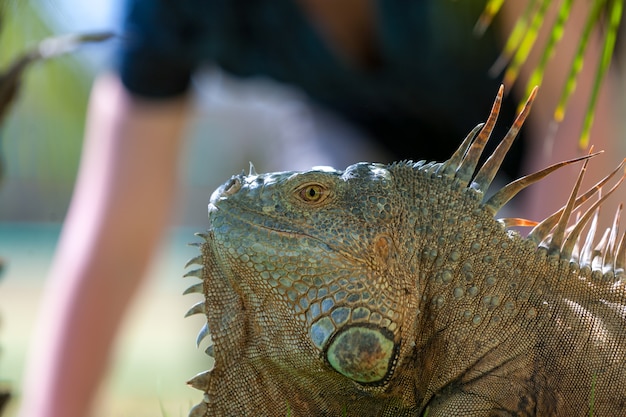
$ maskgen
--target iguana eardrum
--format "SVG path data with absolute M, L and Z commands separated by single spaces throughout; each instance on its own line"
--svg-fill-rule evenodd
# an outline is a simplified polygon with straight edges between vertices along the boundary
M 612 228 L 596 243 L 595 221 L 599 206 L 624 178 L 603 194 L 570 226 L 570 217 L 624 167 L 624 163 L 589 191 L 579 194 L 579 185 L 591 155 L 557 164 L 508 184 L 487 199 L 485 193 L 527 114 L 535 93 L 490 158 L 477 170 L 478 160 L 496 120 L 502 95 L 501 88 L 488 121 L 471 132 L 453 156 L 444 163 L 400 162 L 389 165 L 358 163 L 343 170 L 321 169 L 299 172 L 235 175 L 212 195 L 209 206 L 210 227 L 199 247 L 202 254 L 188 263 L 202 266 L 186 274 L 203 280 L 185 292 L 205 295 L 188 313 L 206 313 L 208 325 L 199 333 L 198 344 L 210 333 L 213 344 L 206 351 L 216 360 L 212 370 L 197 375 L 188 384 L 205 392 L 204 400 L 192 409 L 189 416 L 538 416 L 626 416 L 626 233 L 619 234 L 619 209 Z M 562 166 L 584 159 L 584 164 L 567 205 L 539 224 L 521 219 L 494 219 L 496 212 L 519 191 Z M 507 229 L 518 225 L 536 225 L 527 238 Z

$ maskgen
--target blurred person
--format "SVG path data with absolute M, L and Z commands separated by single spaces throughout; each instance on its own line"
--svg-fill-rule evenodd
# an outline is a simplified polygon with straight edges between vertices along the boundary
M 472 28 L 485 3 L 481 1 L 451 2 L 433 0 L 414 2 L 351 0 L 254 0 L 192 0 L 175 2 L 162 0 L 128 0 L 124 39 L 116 71 L 102 76 L 93 86 L 79 174 L 52 267 L 30 360 L 20 417 L 83 417 L 89 414 L 95 392 L 107 368 L 111 346 L 125 312 L 142 281 L 148 263 L 168 223 L 174 197 L 178 161 L 190 107 L 190 79 L 201 64 L 209 62 L 238 77 L 265 76 L 301 88 L 316 103 L 336 113 L 385 147 L 393 158 L 447 159 L 468 131 L 487 116 L 499 84 L 487 74 L 498 53 L 493 30 L 478 39 L 471 37 Z M 512 159 L 506 168 L 512 177 L 518 174 L 521 158 Z M 501 113 L 501 120 L 512 120 L 514 103 L 508 103 Z M 522 155 L 523 141 L 517 141 L 517 154 Z

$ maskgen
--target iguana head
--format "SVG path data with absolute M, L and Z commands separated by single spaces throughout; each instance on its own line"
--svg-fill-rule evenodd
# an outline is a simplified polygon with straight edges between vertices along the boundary
M 276 320 L 269 331 L 277 336 L 273 348 L 279 350 L 284 344 L 282 333 L 299 333 L 300 343 L 305 347 L 300 354 L 309 354 L 313 360 L 320 359 L 342 375 L 363 384 L 378 384 L 391 374 L 399 339 L 399 329 L 402 318 L 399 294 L 404 283 L 389 279 L 390 270 L 395 268 L 396 257 L 393 238 L 394 220 L 400 214 L 396 202 L 394 181 L 388 169 L 382 165 L 361 163 L 351 166 L 344 171 L 317 169 L 302 173 L 288 172 L 259 175 L 235 176 L 213 194 L 209 208 L 209 218 L 212 225 L 213 253 L 219 260 L 229 281 L 244 297 L 244 303 L 252 321 L 261 322 L 263 317 L 284 316 L 287 322 Z M 269 330 L 251 326 L 261 332 L 265 333 Z
M 284 172 L 258 175 L 254 172 L 234 176 L 212 195 L 209 206 L 210 229 L 202 246 L 203 257 L 194 261 L 205 265 L 201 270 L 207 300 L 198 311 L 206 311 L 215 346 L 215 369 L 250 365 L 277 385 L 288 383 L 301 392 L 312 384 L 322 386 L 351 387 L 348 394 L 382 386 L 391 378 L 401 342 L 405 287 L 410 284 L 395 275 L 400 268 L 394 233 L 402 210 L 396 202 L 394 180 L 388 166 L 360 163 L 341 171 L 327 168 L 319 168 L 304 172 Z M 232 322 L 222 336 L 215 328 L 227 317 L 240 316 L 242 321 Z M 237 302 L 228 306 L 232 311 L 221 310 L 215 303 L 226 294 Z M 227 346 L 220 346 L 220 336 Z
M 497 223 L 492 216 L 517 192 L 563 165 L 588 157 L 561 163 L 510 184 L 486 200 L 484 194 L 528 112 L 527 105 L 492 157 L 475 173 L 478 160 L 497 117 L 502 90 L 488 121 L 471 132 L 455 154 L 445 163 L 403 162 L 390 165 L 358 163 L 341 171 L 320 167 L 306 172 L 256 173 L 252 167 L 249 173 L 234 176 L 211 195 L 209 207 L 210 227 L 201 246 L 201 256 L 190 261 L 203 266 L 187 274 L 203 279 L 188 292 L 202 292 L 206 298 L 189 312 L 207 314 L 208 324 L 199 335 L 198 344 L 210 331 L 214 344 L 209 350 L 215 358 L 214 370 L 195 377 L 189 384 L 206 392 L 205 401 L 192 410 L 192 416 L 220 415 L 255 410 L 261 415 L 287 415 L 292 409 L 301 414 L 342 413 L 346 407 L 360 415 L 384 413 L 399 415 L 419 409 L 412 379 L 419 371 L 396 373 L 397 366 L 412 367 L 418 334 L 428 332 L 418 318 L 436 310 L 443 298 L 425 287 L 444 287 L 463 267 L 445 269 L 445 262 L 455 263 L 464 255 L 453 247 L 463 248 L 463 220 L 474 216 L 505 235 L 507 226 L 532 224 L 524 219 L 505 219 Z M 580 231 L 565 230 L 558 216 L 539 225 L 529 237 L 567 255 L 571 238 L 577 240 Z M 567 218 L 580 203 L 574 195 L 569 208 L 564 208 Z M 617 257 L 623 257 L 626 249 L 611 249 Z M 456 287 L 448 290 L 456 298 Z

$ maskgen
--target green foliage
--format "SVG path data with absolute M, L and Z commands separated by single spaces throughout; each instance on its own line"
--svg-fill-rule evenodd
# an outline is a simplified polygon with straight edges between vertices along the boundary
M 511 85 L 517 80 L 521 67 L 525 65 L 531 50 L 535 46 L 540 29 L 545 25 L 550 25 L 550 34 L 543 48 L 539 61 L 533 69 L 526 86 L 526 96 L 530 93 L 533 87 L 542 83 L 546 67 L 564 33 L 565 27 L 572 12 L 573 0 L 562 0 L 555 19 L 551 22 L 546 22 L 546 11 L 553 2 L 549 0 L 529 0 L 523 13 L 519 16 L 498 60 L 492 69 L 492 73 L 499 73 L 506 67 L 504 75 L 504 84 Z M 561 96 L 553 116 L 556 123 L 563 120 L 571 96 L 576 87 L 576 82 L 583 66 L 584 58 L 593 31 L 598 30 L 604 23 L 602 49 L 600 54 L 586 113 L 581 129 L 579 145 L 582 149 L 587 148 L 599 91 L 611 61 L 622 16 L 623 0 L 591 0 L 585 24 L 579 34 L 577 50 L 571 63 L 569 72 L 563 83 Z M 488 0 L 476 27 L 477 32 L 482 32 L 491 22 L 503 5 L 504 0 Z
M 0 217 L 15 220 L 59 220 L 63 216 L 77 169 L 81 148 L 88 91 L 92 74 L 80 61 L 80 56 L 68 54 L 84 43 L 104 40 L 112 35 L 105 33 L 101 34 L 52 36 L 52 31 L 40 14 L 40 5 L 35 2 L 4 3 L 0 2 L 0 103 L 0 184 L 5 180 L 0 198 L 4 203 L 0 208 Z
M 84 71 L 69 57 L 40 63 L 26 72 L 21 83 L 20 92 L 3 129 L 3 155 L 8 162 L 6 174 L 19 179 L 49 182 L 72 180 L 76 172 L 82 136 L 84 113 L 87 100 L 88 80 Z M 5 10 L 3 30 L 0 39 L 0 68 L 6 68 L 27 49 L 31 48 L 39 41 L 51 36 L 51 30 L 39 16 L 36 8 L 29 2 L 23 2 Z

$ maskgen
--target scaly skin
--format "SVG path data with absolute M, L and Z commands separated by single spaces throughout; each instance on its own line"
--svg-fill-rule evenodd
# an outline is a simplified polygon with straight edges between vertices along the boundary
M 201 256 L 191 261 L 203 267 L 188 273 L 203 280 L 189 292 L 202 292 L 206 298 L 190 312 L 205 312 L 213 341 L 214 370 L 196 376 L 189 384 L 205 392 L 205 400 L 193 409 L 190 416 L 262 415 L 267 416 L 424 416 L 554 416 L 623 415 L 626 410 L 626 293 L 622 280 L 626 248 L 608 245 L 600 250 L 611 258 L 603 272 L 592 271 L 584 254 L 579 262 L 570 260 L 566 243 L 553 243 L 578 232 L 557 232 L 560 224 L 540 238 L 545 247 L 507 230 L 502 222 L 495 221 L 493 200 L 483 201 L 483 188 L 491 179 L 469 183 L 482 145 L 480 136 L 461 160 L 453 158 L 443 164 L 405 162 L 388 165 L 360 163 L 341 170 L 319 170 L 234 176 L 213 194 L 209 207 L 210 228 L 200 246 Z

